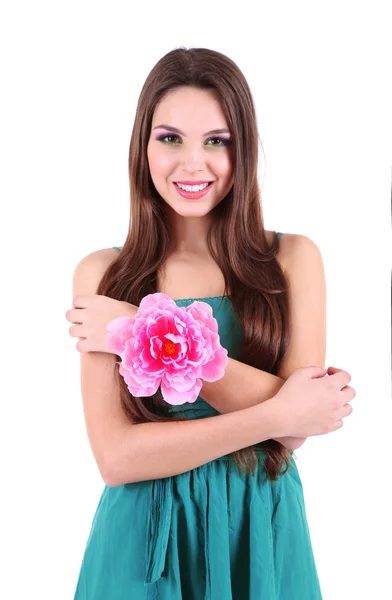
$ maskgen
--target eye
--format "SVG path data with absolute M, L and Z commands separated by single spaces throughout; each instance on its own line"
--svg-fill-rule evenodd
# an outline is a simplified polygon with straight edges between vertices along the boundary
M 163 135 L 157 138 L 159 140 L 157 141 L 162 141 L 162 142 L 171 144 L 175 142 L 167 141 L 169 137 L 170 138 L 178 139 L 180 138 L 176 135 L 172 134 L 165 134 L 167 135 Z
M 229 139 L 221 137 L 212 137 L 207 140 L 209 141 L 214 140 L 219 142 L 221 142 L 217 144 L 213 144 L 211 145 L 218 146 L 226 146 L 230 144 L 232 142 Z
M 220 147 L 223 146 L 227 146 L 231 144 L 231 140 L 227 138 L 223 137 L 211 137 L 207 139 L 207 142 L 213 141 L 218 143 L 211 144 L 207 143 L 207 145 L 216 146 Z M 157 140 L 163 142 L 163 143 L 172 145 L 176 143 L 176 139 L 177 140 L 181 139 L 177 135 L 173 134 L 165 134 L 158 137 Z

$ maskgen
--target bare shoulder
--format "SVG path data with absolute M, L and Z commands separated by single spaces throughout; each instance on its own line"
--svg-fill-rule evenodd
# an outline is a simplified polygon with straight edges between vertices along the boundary
M 83 257 L 76 266 L 73 277 L 74 287 L 78 288 L 78 294 L 93 294 L 96 292 L 90 290 L 97 289 L 98 285 L 107 269 L 116 258 L 118 256 L 118 252 L 112 248 L 106 248 L 94 251 Z
M 103 249 L 97 250 L 90 253 L 82 258 L 79 263 L 87 264 L 92 265 L 101 264 L 107 268 L 116 258 L 118 256 L 118 252 L 112 248 L 105 248 Z
M 314 260 L 322 260 L 321 253 L 316 243 L 310 238 L 304 235 L 288 233 L 283 233 L 279 240 L 279 247 L 277 257 L 277 259 L 281 266 L 283 271 L 286 272 L 288 268 L 302 264 L 307 264 L 308 261 L 314 262 Z M 268 241 L 272 243 L 273 235 L 273 231 L 266 231 Z

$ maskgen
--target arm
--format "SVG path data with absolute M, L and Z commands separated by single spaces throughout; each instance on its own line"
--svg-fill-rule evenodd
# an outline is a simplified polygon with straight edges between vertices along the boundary
M 277 393 L 284 383 L 296 369 L 311 365 L 324 366 L 326 355 L 326 284 L 322 256 L 316 244 L 306 236 L 285 234 L 280 241 L 280 260 L 289 284 L 290 324 L 290 344 L 286 354 L 281 362 L 277 376 L 230 359 L 223 378 L 215 382 L 203 382 L 201 396 L 218 411 L 222 413 L 238 410 L 263 402 Z M 305 442 L 306 438 L 283 437 L 285 438 L 274 438 L 289 449 L 297 449 Z
M 200 395 L 205 401 L 222 414 L 225 414 L 254 406 L 260 404 L 274 396 L 286 381 L 282 378 L 253 367 L 231 358 L 229 358 L 228 364 L 225 370 L 224 376 L 219 380 L 215 382 L 208 382 L 204 381 Z M 306 438 L 286 437 L 268 439 L 274 439 L 289 449 L 293 450 L 298 448 L 305 442 Z
M 121 407 L 120 392 L 113 376 L 117 358 L 114 354 L 89 352 L 80 354 L 82 400 L 87 432 L 91 448 L 102 477 L 107 485 L 114 487 L 127 483 L 165 477 L 185 472 L 222 456 L 280 434 L 281 420 L 272 401 L 225 415 L 181 422 L 152 423 L 132 424 Z M 77 265 L 73 277 L 73 295 L 95 294 L 102 273 L 105 254 L 98 251 L 87 256 Z
M 101 475 L 107 485 L 113 487 L 134 482 L 166 477 L 182 473 L 237 450 L 257 443 L 278 434 L 281 420 L 272 403 L 268 402 L 229 414 L 187 421 L 175 421 L 163 423 L 154 422 L 134 424 L 126 417 L 121 406 L 120 393 L 113 376 L 116 359 L 116 355 L 105 353 L 82 353 L 80 357 L 81 363 L 81 384 L 85 422 L 90 445 Z
M 112 460 L 102 475 L 108 486 L 114 487 L 129 482 L 134 482 L 166 477 L 186 472 L 222 456 L 271 438 L 279 431 L 279 419 L 272 402 L 262 404 L 228 414 L 180 422 L 125 424 L 117 432 L 117 443 L 113 450 Z
M 223 377 L 217 381 L 213 382 L 207 382 L 203 380 L 200 396 L 218 411 L 223 414 L 250 407 L 263 402 L 277 393 L 285 382 L 282 378 L 243 363 L 230 357 Z
M 316 244 L 306 236 L 285 234 L 280 242 L 279 258 L 289 283 L 290 325 L 291 338 L 289 347 L 276 376 L 230 358 L 223 378 L 215 382 L 204 382 L 200 396 L 220 413 L 225 414 L 260 404 L 277 393 L 289 376 L 298 368 L 311 365 L 324 366 L 326 353 L 326 287 L 322 256 Z M 283 438 L 273 438 L 291 450 L 299 448 L 307 439 L 287 436 Z

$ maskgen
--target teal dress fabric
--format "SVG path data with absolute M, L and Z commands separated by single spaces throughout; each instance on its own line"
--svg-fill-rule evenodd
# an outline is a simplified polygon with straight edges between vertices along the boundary
M 131 483 L 112 488 L 105 485 L 95 513 L 80 570 L 74 600 L 318 600 L 322 598 L 307 521 L 302 483 L 292 456 L 288 472 L 273 482 L 267 479 L 263 467 L 265 456 L 261 449 L 256 448 L 258 462 L 254 475 L 244 475 L 227 455 L 184 473 L 165 478 Z M 189 298 L 176 300 L 176 305 L 185 306 L 198 299 L 209 303 L 218 322 L 221 343 L 231 358 L 238 359 L 242 340 L 242 328 L 233 310 L 230 297 Z M 198 419 L 220 414 L 199 396 L 195 402 L 169 408 L 174 418 L 178 415 Z

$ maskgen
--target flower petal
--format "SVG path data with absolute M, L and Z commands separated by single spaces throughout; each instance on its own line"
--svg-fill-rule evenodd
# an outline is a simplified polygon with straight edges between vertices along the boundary
M 133 396 L 138 397 L 146 397 L 151 396 L 156 393 L 158 389 L 160 384 L 160 380 L 152 381 L 148 386 L 145 382 L 142 384 L 138 383 L 132 373 L 126 369 L 123 369 L 120 363 L 119 371 L 127 385 L 129 390 Z
M 167 403 L 174 405 L 181 405 L 187 402 L 191 403 L 195 402 L 199 394 L 202 384 L 201 379 L 195 379 L 192 386 L 188 389 L 179 391 L 173 386 L 167 386 L 163 379 L 162 381 L 161 388 L 162 396 Z

